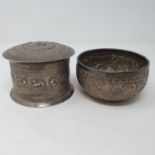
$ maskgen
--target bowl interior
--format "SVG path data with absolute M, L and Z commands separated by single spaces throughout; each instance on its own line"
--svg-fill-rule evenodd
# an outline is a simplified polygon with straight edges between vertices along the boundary
M 139 54 L 136 53 L 123 50 L 115 49 L 95 49 L 97 50 L 92 50 L 85 52 L 80 55 L 78 60 L 80 64 L 81 64 L 86 67 L 92 69 L 105 72 L 126 72 L 135 71 L 140 69 L 144 67 L 149 63 L 147 59 L 143 56 Z

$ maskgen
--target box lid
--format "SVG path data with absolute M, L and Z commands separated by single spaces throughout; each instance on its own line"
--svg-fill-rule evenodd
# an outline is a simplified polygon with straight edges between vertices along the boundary
M 28 63 L 33 63 L 46 62 L 57 61 L 65 59 L 67 59 L 73 55 L 74 54 L 74 50 L 72 48 L 62 44 L 53 42 L 43 41 L 38 41 L 36 42 L 30 42 L 23 44 L 15 46 L 7 50 L 3 53 L 3 56 L 7 59 L 11 61 L 14 61 Z

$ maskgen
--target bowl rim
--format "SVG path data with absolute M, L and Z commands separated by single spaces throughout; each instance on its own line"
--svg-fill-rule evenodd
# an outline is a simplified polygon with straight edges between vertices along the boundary
M 78 64 L 84 68 L 94 72 L 103 73 L 110 74 L 125 73 L 133 73 L 138 72 L 147 68 L 149 68 L 150 64 L 150 60 L 145 56 L 136 52 L 124 49 L 114 48 L 95 48 L 97 49 L 93 49 L 87 50 L 79 54 L 77 58 L 77 64 Z M 91 52 L 89 53 L 97 51 L 96 52 L 112 51 L 113 50 L 115 52 L 124 52 L 133 54 L 138 56 L 139 57 L 143 58 L 146 62 L 146 63 L 147 64 L 142 67 L 141 68 L 127 71 L 116 71 L 118 72 L 112 71 L 106 71 L 94 69 L 84 64 L 80 61 L 80 57 L 85 54 Z

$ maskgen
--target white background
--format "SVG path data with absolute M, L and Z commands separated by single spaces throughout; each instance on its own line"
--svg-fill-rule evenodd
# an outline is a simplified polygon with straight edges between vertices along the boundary
M 14 41 L 23 42 L 33 40 L 52 40 L 60 42 L 66 42 L 99 43 L 129 43 L 127 42 L 136 43 L 154 43 L 155 37 L 155 33 L 154 29 L 155 25 L 155 0 L 0 0 L 0 42 L 7 42 Z
M 11 0 L 0 0 L 0 55 L 4 50 L 17 44 L 29 41 L 45 40 L 50 41 L 55 41 L 67 44 L 74 48 L 76 53 L 71 59 L 71 81 L 74 86 L 75 92 L 71 98 L 65 102 L 51 107 L 38 109 L 25 107 L 17 104 L 9 98 L 9 92 L 12 86 L 8 61 L 5 60 L 0 56 L 0 149 L 0 155 L 22 155 L 78 155 L 137 155 L 155 155 L 155 97 L 154 93 L 155 89 L 155 53 L 155 28 L 155 1 L 151 0 L 93 0 L 27 0 Z M 85 50 L 93 48 L 100 48 L 109 47 L 128 49 L 138 52 L 148 57 L 151 62 L 149 80 L 146 87 L 142 93 L 135 98 L 121 105 L 114 105 L 105 102 L 99 103 L 92 99 L 82 92 L 76 79 L 75 69 L 76 65 L 76 58 L 79 53 Z

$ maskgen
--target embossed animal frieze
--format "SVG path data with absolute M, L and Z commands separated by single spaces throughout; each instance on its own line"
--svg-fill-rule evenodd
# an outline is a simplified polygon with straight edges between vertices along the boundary
M 38 88 L 39 87 L 44 87 L 45 85 L 45 80 L 42 78 L 35 78 L 31 79 L 30 83 L 30 87 Z

